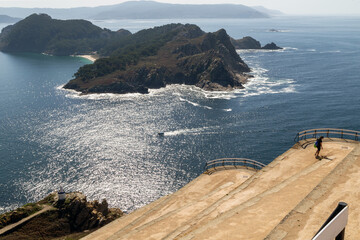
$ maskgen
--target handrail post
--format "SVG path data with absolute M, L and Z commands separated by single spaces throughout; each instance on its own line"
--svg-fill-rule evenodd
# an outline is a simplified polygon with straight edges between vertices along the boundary
M 345 228 L 348 221 L 348 207 L 347 203 L 343 202 L 339 202 L 338 205 L 321 227 L 312 239 L 312 240 L 329 239 L 344 240 L 345 232 Z
M 313 137 L 316 138 L 317 133 L 317 129 L 316 131 L 315 129 Z
M 299 131 L 294 139 L 295 142 L 299 142 Z
M 304 133 L 304 138 L 306 141 L 306 130 Z
M 329 138 L 329 132 L 330 130 L 328 128 L 327 133 L 327 138 Z
M 343 139 L 343 129 L 341 132 L 341 139 Z
M 336 236 L 335 240 L 344 240 L 345 238 L 345 228 Z

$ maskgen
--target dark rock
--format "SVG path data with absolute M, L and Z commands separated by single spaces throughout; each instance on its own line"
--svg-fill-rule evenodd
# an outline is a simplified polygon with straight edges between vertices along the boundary
M 106 200 L 107 199 L 103 199 L 101 203 L 98 205 L 96 210 L 101 213 L 103 213 L 101 214 L 105 216 L 109 213 L 108 204 Z
M 0 228 L 20 220 L 41 209 L 45 205 L 51 204 L 55 207 L 35 217 L 25 223 L 17 227 L 11 232 L 6 234 L 6 237 L 2 235 L 5 239 L 69 239 L 65 237 L 69 234 L 69 238 L 73 239 L 73 236 L 79 233 L 83 236 L 85 231 L 93 230 L 110 222 L 123 215 L 123 213 L 120 209 L 108 208 L 108 204 L 105 199 L 100 203 L 97 201 L 87 201 L 86 196 L 78 192 L 66 194 L 66 198 L 60 205 L 58 198 L 58 194 L 54 192 L 38 202 L 27 204 L 22 207 L 10 212 L 0 215 Z
M 260 42 L 251 37 L 248 36 L 241 39 L 235 40 L 236 39 L 231 39 L 232 42 L 236 49 L 261 49 L 261 45 Z
M 120 30 L 116 31 L 116 34 L 119 36 L 128 36 L 132 34 L 131 32 L 125 29 L 118 29 Z
M 232 38 L 231 41 L 233 45 L 234 45 L 236 49 L 257 49 L 272 50 L 276 50 L 281 49 L 283 48 L 279 47 L 274 43 L 273 42 L 265 45 L 262 48 L 260 42 L 251 37 L 248 36 L 241 39 L 236 40 Z
M 262 48 L 262 49 L 273 50 L 278 50 L 283 48 L 277 46 L 275 43 L 271 42 L 272 43 L 267 44 L 263 47 Z
M 97 200 L 89 202 L 86 200 L 86 196 L 81 193 L 75 192 L 77 193 L 72 193 L 66 194 L 66 198 L 63 206 L 60 207 L 59 210 L 61 214 L 60 215 L 67 218 L 71 226 L 74 231 L 82 231 L 93 228 L 101 226 L 109 222 L 122 215 L 123 214 L 120 210 L 114 212 L 108 208 L 108 202 L 104 199 L 100 204 Z M 53 205 L 57 206 L 57 201 L 55 201 Z

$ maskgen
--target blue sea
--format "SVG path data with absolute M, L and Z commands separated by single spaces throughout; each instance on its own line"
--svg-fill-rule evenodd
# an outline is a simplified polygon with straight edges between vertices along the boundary
M 202 19 L 93 21 L 96 25 L 114 30 L 124 28 L 134 32 L 147 28 L 173 22 L 198 24 L 204 31 L 211 32 L 224 28 L 231 37 L 238 38 L 252 36 L 263 44 L 274 42 L 285 49 L 276 51 L 248 50 L 238 51 L 242 59 L 251 67 L 254 77 L 245 85 L 245 89 L 228 92 L 207 92 L 191 86 L 174 85 L 152 91 L 147 95 L 134 94 L 120 95 L 111 94 L 81 95 L 73 91 L 66 91 L 61 88 L 73 75 L 79 67 L 91 63 L 85 59 L 74 57 L 60 57 L 26 53 L 18 54 L 0 53 L 0 213 L 30 202 L 38 201 L 61 186 L 67 191 L 81 191 L 91 199 L 107 199 L 110 205 L 129 212 L 177 190 L 202 173 L 206 161 L 226 157 L 241 157 L 253 159 L 267 164 L 292 146 L 297 132 L 307 129 L 326 127 L 360 130 L 360 17 L 286 17 L 267 19 Z M 157 137 L 158 132 L 165 132 L 165 137 Z

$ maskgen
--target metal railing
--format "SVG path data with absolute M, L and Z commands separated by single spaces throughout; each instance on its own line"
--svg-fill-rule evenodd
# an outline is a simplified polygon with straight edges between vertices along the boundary
M 313 240 L 327 240 L 331 239 L 340 240 L 344 240 L 345 236 L 345 228 L 347 224 L 349 211 L 347 203 L 343 202 L 339 202 L 337 207 L 332 213 L 312 239 Z
M 204 168 L 204 173 L 207 174 L 211 174 L 216 171 L 218 170 L 243 168 L 255 170 L 257 171 L 262 169 L 262 168 L 266 166 L 265 164 L 258 162 L 257 161 L 245 158 L 222 158 L 213 160 L 207 162 Z
M 348 139 L 352 140 L 359 141 L 360 132 L 358 131 L 342 129 L 326 128 L 320 128 L 318 129 L 312 129 L 299 132 L 294 139 L 295 142 L 299 142 L 301 140 L 305 140 L 308 138 L 316 138 L 322 136 L 329 138 L 333 137 L 334 138 Z

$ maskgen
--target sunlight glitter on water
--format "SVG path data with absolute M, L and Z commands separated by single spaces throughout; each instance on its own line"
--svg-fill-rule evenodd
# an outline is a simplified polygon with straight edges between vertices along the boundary
M 162 152 L 160 145 L 154 143 L 160 141 L 156 136 L 158 129 L 158 123 L 167 126 L 169 120 L 164 117 L 170 113 L 175 104 L 169 103 L 166 108 L 155 106 L 148 102 L 141 106 L 136 102 L 127 101 L 119 103 L 117 108 L 110 104 L 99 101 L 93 102 L 86 99 L 86 103 L 81 104 L 65 116 L 60 112 L 55 111 L 50 114 L 50 120 L 34 129 L 28 135 L 28 139 L 41 146 L 44 157 L 47 161 L 29 166 L 32 175 L 29 181 L 18 181 L 28 195 L 39 196 L 43 192 L 58 189 L 61 185 L 68 191 L 82 191 L 87 194 L 90 199 L 99 199 L 109 196 L 113 196 L 108 200 L 111 206 L 118 206 L 125 211 L 130 211 L 173 191 L 186 183 L 175 176 L 181 174 L 187 178 L 187 174 L 178 168 L 173 156 L 166 156 L 158 162 L 152 159 L 160 159 Z

